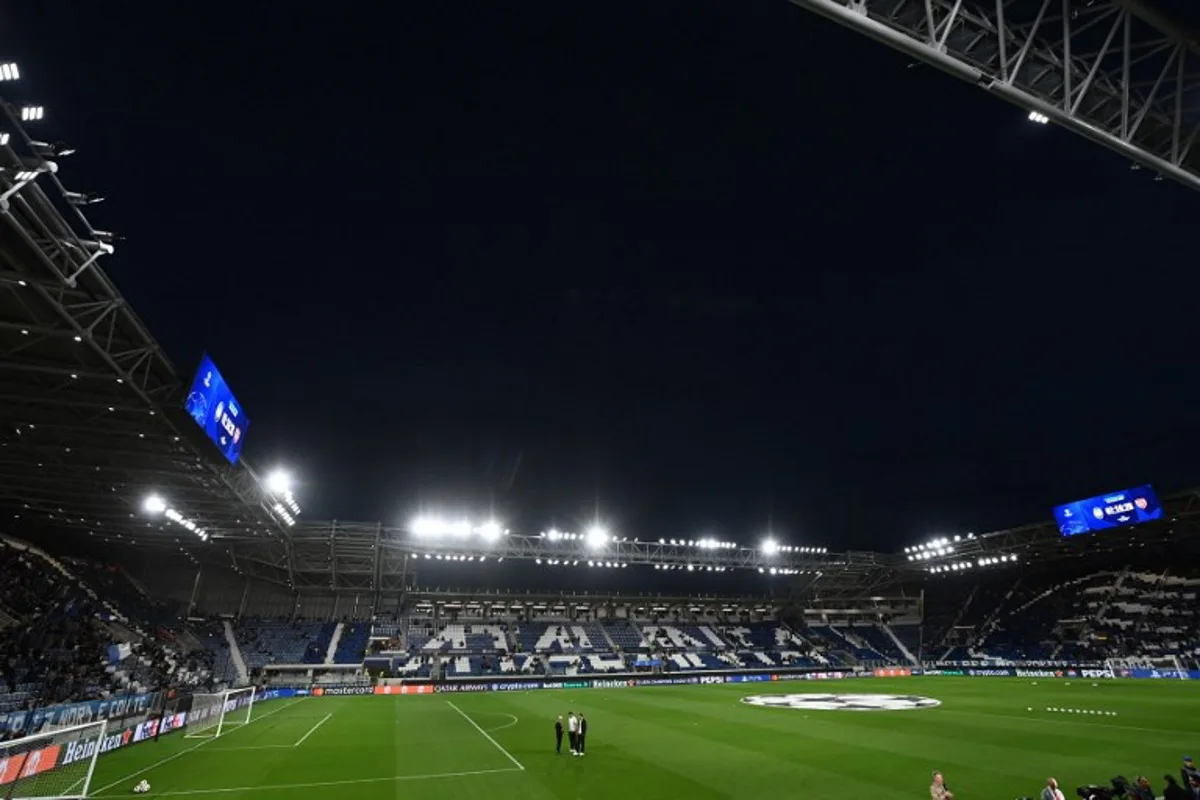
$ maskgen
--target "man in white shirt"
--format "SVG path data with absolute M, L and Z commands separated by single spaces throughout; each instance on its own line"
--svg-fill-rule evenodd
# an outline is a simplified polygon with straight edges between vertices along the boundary
M 1053 777 L 1048 777 L 1046 786 L 1041 793 L 1041 800 L 1065 800 L 1064 794 L 1059 788 L 1057 780 Z
M 578 755 L 578 749 L 577 745 L 578 739 L 578 720 L 573 712 L 568 712 L 568 730 L 570 753 L 574 756 Z

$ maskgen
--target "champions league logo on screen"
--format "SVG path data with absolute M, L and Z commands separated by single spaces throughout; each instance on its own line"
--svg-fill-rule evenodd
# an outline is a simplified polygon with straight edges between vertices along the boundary
M 1164 509 L 1150 484 L 1132 489 L 1128 489 L 1059 506 L 1053 510 L 1061 535 L 1070 536 L 1133 525 L 1162 518 Z
M 245 431 L 249 422 L 225 381 L 209 357 L 204 355 L 185 404 L 188 413 L 220 449 L 223 455 L 233 464 L 238 460 Z

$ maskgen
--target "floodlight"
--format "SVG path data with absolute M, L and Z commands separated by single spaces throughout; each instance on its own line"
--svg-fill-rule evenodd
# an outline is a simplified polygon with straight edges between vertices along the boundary
M 268 490 L 274 494 L 282 494 L 288 492 L 291 487 L 291 477 L 287 472 L 281 469 L 277 469 L 268 475 L 266 479 L 266 486 Z
M 10 134 L 7 132 L 0 132 L 0 146 L 8 146 L 10 139 Z
M 0 63 L 0 81 L 14 81 L 20 79 L 20 72 L 17 64 L 13 62 Z
M 586 540 L 588 546 L 593 549 L 601 549 L 607 542 L 609 538 L 608 532 L 601 525 L 595 525 L 587 531 Z
M 24 121 L 34 121 L 43 119 L 44 115 L 44 107 L 40 106 L 26 106 L 21 109 L 21 119 Z
M 501 528 L 499 524 L 494 521 L 489 521 L 477 527 L 477 531 L 484 540 L 490 542 L 495 541 L 501 536 Z
M 776 540 L 768 538 L 762 544 L 762 552 L 766 555 L 775 555 L 779 550 L 779 545 Z
M 158 495 L 150 495 L 144 500 L 143 507 L 146 512 L 152 514 L 159 514 L 167 511 L 167 505 L 164 499 Z
M 1030 111 L 1028 117 L 1029 120 L 1040 124 L 1046 124 L 1050 121 L 1048 116 L 1037 111 Z
M 435 518 L 422 516 L 414 519 L 410 526 L 411 532 L 418 536 L 435 536 L 441 533 L 444 525 L 441 521 Z

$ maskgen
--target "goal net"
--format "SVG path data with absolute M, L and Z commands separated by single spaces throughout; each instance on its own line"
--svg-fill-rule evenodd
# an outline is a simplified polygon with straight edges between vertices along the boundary
M 191 708 L 187 714 L 187 724 L 185 736 L 189 738 L 216 738 L 230 730 L 249 723 L 254 702 L 255 687 L 247 687 L 213 694 L 193 694 Z
M 27 798 L 87 798 L 97 757 L 103 748 L 106 722 L 101 721 L 39 733 L 14 740 L 0 743 L 0 797 L 16 800 Z
M 1160 677 L 1167 678 L 1176 678 L 1185 680 L 1189 679 L 1189 673 L 1177 656 L 1142 657 L 1117 659 L 1109 659 L 1108 665 L 1117 676 L 1137 670 L 1148 670 Z

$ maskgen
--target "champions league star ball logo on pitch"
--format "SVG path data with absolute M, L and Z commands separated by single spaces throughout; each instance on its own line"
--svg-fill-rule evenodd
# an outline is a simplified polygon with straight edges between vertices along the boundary
M 833 711 L 894 711 L 911 710 L 936 707 L 942 702 L 932 698 L 910 695 L 866 694 L 788 694 L 786 695 L 760 695 L 743 698 L 742 703 L 759 707 Z

